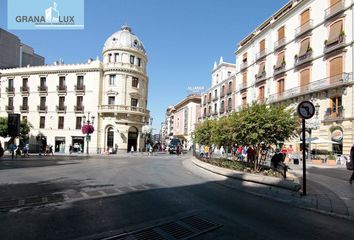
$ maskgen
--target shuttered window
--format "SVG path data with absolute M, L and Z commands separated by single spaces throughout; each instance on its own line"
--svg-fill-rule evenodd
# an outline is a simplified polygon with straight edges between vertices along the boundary
M 279 68 L 282 64 L 284 61 L 285 56 L 285 52 L 282 52 L 278 54 L 277 62 L 276 67 L 277 68 Z
M 261 76 L 262 74 L 265 70 L 265 62 L 262 62 L 259 66 L 258 72 L 258 76 Z
M 282 27 L 278 29 L 278 40 L 284 39 L 285 37 L 285 28 L 283 25 Z
M 278 86 L 277 87 L 278 93 L 283 93 L 285 88 L 284 87 L 284 79 L 282 79 L 278 81 Z
M 343 60 L 341 56 L 336 58 L 335 58 L 330 61 L 330 83 L 335 83 L 339 81 L 342 78 L 343 68 L 342 64 Z
M 265 39 L 264 39 L 260 42 L 259 47 L 260 45 L 260 52 L 264 51 L 265 49 Z
M 247 81 L 247 72 L 244 72 L 243 75 L 243 83 L 246 83 Z
M 338 38 L 343 27 L 342 25 L 343 25 L 342 21 L 338 21 L 336 22 L 330 26 L 329 36 L 328 38 L 327 45 L 328 45 L 337 41 L 338 41 Z
M 308 85 L 310 81 L 310 71 L 311 70 L 307 69 L 300 72 L 300 85 L 303 86 Z
M 302 41 L 300 46 L 299 57 L 300 57 L 306 54 L 308 49 L 310 46 L 310 40 L 311 39 L 307 38 L 306 39 Z
M 264 86 L 260 86 L 262 87 L 259 87 L 259 100 L 262 100 L 260 101 L 264 100 Z
M 300 19 L 301 23 L 300 24 L 301 26 L 308 22 L 310 19 L 310 9 L 305 10 L 303 13 L 302 12 L 300 18 L 301 20 Z
M 246 62 L 247 62 L 247 53 L 244 53 L 242 58 L 243 60 L 241 61 Z
M 332 6 L 336 4 L 342 0 L 330 0 L 330 6 Z

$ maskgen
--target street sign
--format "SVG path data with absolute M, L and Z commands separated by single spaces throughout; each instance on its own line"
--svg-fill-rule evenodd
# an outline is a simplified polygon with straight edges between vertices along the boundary
M 16 137 L 19 136 L 20 132 L 20 114 L 8 114 L 8 135 L 12 137 Z
M 88 143 L 91 139 L 91 136 L 90 135 L 86 135 L 86 140 Z
M 301 118 L 305 119 L 309 119 L 313 117 L 315 113 L 315 107 L 312 102 L 308 101 L 302 101 L 298 106 L 297 111 Z

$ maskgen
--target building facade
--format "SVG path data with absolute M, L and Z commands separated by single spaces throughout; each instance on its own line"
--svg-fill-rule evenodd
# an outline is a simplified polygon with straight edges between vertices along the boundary
M 20 39 L 15 35 L 4 30 L 0 28 L 0 69 L 20 67 L 24 67 L 28 65 L 33 66 L 37 66 L 44 65 L 45 61 L 44 57 L 41 56 L 35 53 L 32 47 L 29 46 L 22 43 Z
M 221 57 L 218 65 L 215 61 L 213 69 L 211 73 L 211 87 L 202 93 L 201 110 L 201 120 L 211 118 L 217 118 L 226 115 L 231 112 L 235 110 L 235 85 L 236 81 L 235 70 L 235 64 L 224 62 L 222 57 Z
M 168 144 L 170 139 L 175 138 L 180 139 L 182 144 L 186 147 L 192 146 L 192 134 L 200 116 L 201 95 L 190 95 L 174 106 L 170 106 L 166 111 L 166 118 L 163 129 L 163 141 Z
M 353 9 L 353 0 L 293 0 L 288 3 L 240 42 L 236 51 L 236 111 L 254 101 L 266 102 L 270 104 L 280 104 L 284 103 L 294 107 L 303 100 L 310 100 L 319 106 L 317 120 L 318 124 L 312 132 L 313 136 L 336 142 L 331 144 L 319 144 L 316 148 L 326 149 L 338 153 L 348 153 L 354 141 L 353 130 L 354 109 L 353 68 L 354 61 L 353 48 L 353 24 L 354 20 Z
M 95 117 L 94 126 L 95 130 L 89 143 L 89 153 L 100 153 L 109 149 L 116 149 L 120 151 L 130 151 L 133 147 L 135 151 L 143 149 L 142 126 L 148 122 L 149 114 L 147 108 L 148 86 L 148 79 L 146 71 L 147 58 L 143 43 L 132 32 L 128 26 L 123 26 L 121 30 L 111 35 L 105 42 L 102 54 L 103 61 L 89 59 L 87 63 L 81 64 L 65 64 L 61 62 L 50 65 L 6 69 L 0 70 L 1 91 L 0 116 L 5 116 L 9 113 L 19 113 L 33 125 L 29 138 L 29 143 L 34 149 L 37 144 L 37 136 L 44 136 L 47 143 L 53 145 L 56 152 L 69 152 L 70 144 L 74 151 L 83 152 L 87 144 L 81 129 L 84 117 Z

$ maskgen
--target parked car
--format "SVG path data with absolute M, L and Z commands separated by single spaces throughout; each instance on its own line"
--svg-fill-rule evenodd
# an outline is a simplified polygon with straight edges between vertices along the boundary
M 173 139 L 170 141 L 169 148 L 169 152 L 170 154 L 174 153 L 178 153 L 175 151 L 177 150 L 177 146 L 180 145 L 181 145 L 181 143 L 179 139 Z

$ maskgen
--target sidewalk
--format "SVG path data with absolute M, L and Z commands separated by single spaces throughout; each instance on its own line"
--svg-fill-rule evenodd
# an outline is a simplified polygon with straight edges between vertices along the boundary
M 247 192 L 258 196 L 265 197 L 292 205 L 297 207 L 319 212 L 323 214 L 344 218 L 354 221 L 354 185 L 352 186 L 346 181 L 327 176 L 307 172 L 307 195 L 303 196 L 301 192 L 292 191 L 273 186 L 266 185 L 259 183 L 227 177 L 223 171 L 217 173 L 214 168 L 208 169 L 199 167 L 193 162 L 193 158 L 188 158 L 183 163 L 184 166 L 193 173 L 200 176 L 211 180 L 218 184 L 231 188 Z M 292 170 L 288 171 L 298 177 L 302 182 L 302 167 L 298 165 L 289 165 Z M 317 169 L 342 169 L 342 166 L 321 166 Z M 307 167 L 317 167 L 319 166 L 310 164 Z M 231 171 L 233 170 L 225 169 L 227 171 Z

